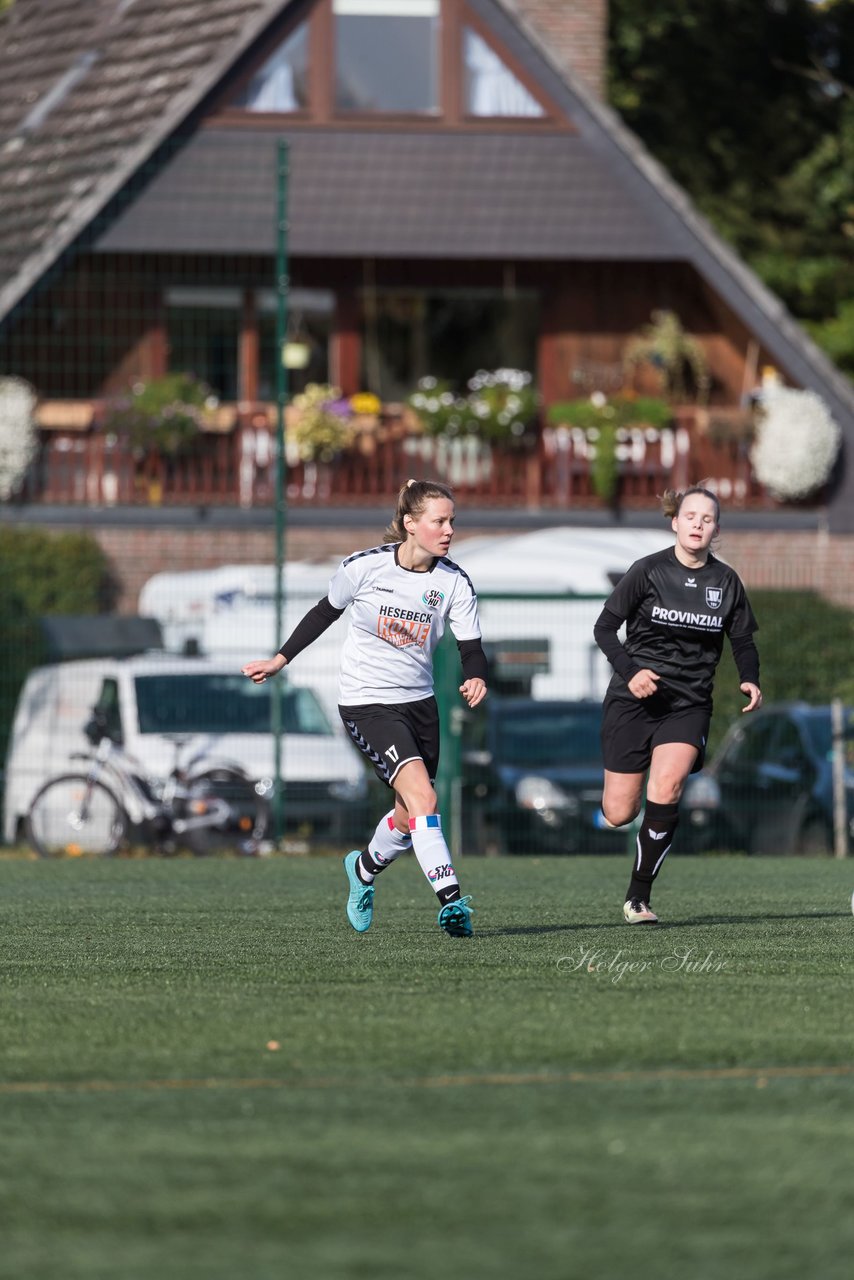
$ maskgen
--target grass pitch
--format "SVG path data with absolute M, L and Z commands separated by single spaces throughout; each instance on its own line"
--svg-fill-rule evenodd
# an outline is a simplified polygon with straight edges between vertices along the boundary
M 339 860 L 0 862 L 0 1276 L 16 1280 L 196 1280 L 488 1277 L 683 1280 L 848 1277 L 854 1240 L 850 1170 L 854 1133 L 854 921 L 850 908 L 854 865 L 826 860 L 672 859 L 655 894 L 664 927 L 628 929 L 619 918 L 627 871 L 623 858 L 467 860 L 459 866 L 465 891 L 474 894 L 476 938 L 452 941 L 437 929 L 433 894 L 412 860 L 393 867 L 378 882 L 374 927 L 358 937 L 344 918 L 345 879 Z

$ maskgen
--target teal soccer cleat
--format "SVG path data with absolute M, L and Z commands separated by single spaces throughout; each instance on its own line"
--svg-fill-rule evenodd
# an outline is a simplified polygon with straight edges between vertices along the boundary
M 473 933 L 471 914 L 474 908 L 468 907 L 472 897 L 469 895 L 444 905 L 438 915 L 438 925 L 452 937 L 471 937 Z
M 349 884 L 349 894 L 347 904 L 347 916 L 354 930 L 361 933 L 367 931 L 372 922 L 374 887 L 365 884 L 360 880 L 356 870 L 356 865 L 361 855 L 360 850 L 354 850 L 344 857 L 343 861 Z

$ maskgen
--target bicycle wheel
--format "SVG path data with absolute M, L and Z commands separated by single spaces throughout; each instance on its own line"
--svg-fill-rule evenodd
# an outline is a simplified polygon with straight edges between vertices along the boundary
M 81 775 L 63 775 L 49 781 L 36 795 L 31 805 L 27 821 L 27 837 L 33 848 L 41 857 L 82 856 L 110 856 L 117 851 L 127 831 L 128 819 L 119 801 L 104 784 Z
M 208 856 L 219 853 L 232 852 L 245 856 L 256 856 L 269 825 L 270 809 L 266 800 L 256 792 L 254 784 L 244 776 L 224 768 L 212 770 L 193 779 L 189 783 L 186 803 L 188 815 L 198 814 L 210 799 L 225 800 L 228 805 L 228 816 L 224 823 L 208 826 L 202 825 L 191 827 L 184 836 L 186 844 L 196 856 Z

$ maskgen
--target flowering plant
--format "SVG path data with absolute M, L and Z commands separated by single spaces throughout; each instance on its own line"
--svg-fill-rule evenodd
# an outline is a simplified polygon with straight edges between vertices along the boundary
M 0 382 L 0 500 L 8 499 L 22 479 L 37 447 L 37 438 L 34 420 L 36 393 L 28 383 L 21 379 L 13 377 L 1 377 Z
M 422 378 L 408 402 L 426 431 L 432 435 L 452 435 L 471 434 L 491 443 L 525 444 L 536 418 L 539 401 L 530 373 L 508 368 L 501 368 L 494 371 L 480 370 L 467 382 L 467 395 L 457 395 L 449 382 L 430 377 Z
M 609 397 L 597 390 L 589 398 L 552 404 L 547 411 L 547 419 L 552 425 L 576 427 L 583 431 L 591 450 L 590 476 L 594 492 L 609 502 L 616 494 L 619 476 L 617 448 L 621 436 L 631 428 L 641 426 L 659 429 L 667 425 L 673 413 L 665 401 L 652 397 L 643 397 L 627 392 Z
M 757 479 L 778 498 L 792 500 L 805 498 L 826 483 L 830 476 L 840 448 L 841 432 L 822 399 L 812 391 L 801 391 L 783 386 L 773 386 L 764 390 L 757 408 L 756 440 L 751 451 L 751 461 Z
M 349 400 L 350 407 L 353 413 L 358 416 L 377 416 L 381 412 L 382 404 L 379 398 L 371 392 L 360 392 L 351 396 Z
M 299 460 L 329 462 L 352 442 L 353 434 L 351 422 L 353 408 L 350 400 L 343 397 L 339 388 L 328 384 L 308 383 L 303 392 L 294 397 L 291 403 L 292 412 L 288 416 L 288 434 Z
M 206 385 L 189 373 L 170 373 L 147 381 L 139 380 L 127 391 L 108 402 L 103 422 L 104 430 L 128 437 L 136 450 L 144 454 L 154 450 L 175 457 L 188 450 L 218 405 L 218 400 Z

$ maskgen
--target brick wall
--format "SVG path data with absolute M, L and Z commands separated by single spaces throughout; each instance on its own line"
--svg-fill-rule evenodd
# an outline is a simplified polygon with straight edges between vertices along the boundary
M 599 98 L 604 98 L 608 7 L 607 0 L 507 0 L 523 19 L 527 19 L 545 41 L 558 61 L 574 71 Z
M 110 559 L 122 589 L 119 610 L 127 614 L 136 611 L 139 592 L 144 582 L 157 571 L 213 568 L 225 563 L 272 563 L 275 553 L 274 530 L 100 528 L 92 531 Z M 854 608 L 854 536 L 832 536 L 822 532 L 780 532 L 726 531 L 725 526 L 718 549 L 720 556 L 737 570 L 748 588 L 815 589 L 829 600 Z M 340 527 L 318 530 L 295 528 L 287 530 L 287 560 L 323 560 L 340 557 L 381 540 L 384 531 L 378 526 L 376 530 Z M 467 536 L 507 536 L 520 530 L 485 530 L 467 526 L 456 545 L 460 545 Z M 668 531 L 662 528 L 662 547 L 668 544 Z

